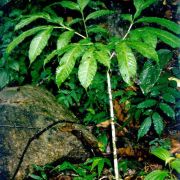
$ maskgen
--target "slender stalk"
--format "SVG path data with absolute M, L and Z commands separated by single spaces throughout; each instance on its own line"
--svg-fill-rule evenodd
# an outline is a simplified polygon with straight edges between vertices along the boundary
M 87 27 L 85 21 L 84 15 L 82 11 L 81 12 L 81 13 L 83 21 L 85 31 L 86 35 L 87 38 L 88 36 Z
M 125 35 L 124 34 L 123 40 L 127 37 L 134 23 L 132 22 L 129 27 Z
M 116 132 L 115 128 L 114 115 L 113 102 L 112 97 L 111 82 L 110 78 L 109 69 L 107 72 L 107 76 L 108 92 L 109 97 L 110 113 L 111 125 L 112 139 L 113 153 L 114 167 L 115 179 L 118 180 L 119 180 L 118 162 L 117 155 L 116 139 Z

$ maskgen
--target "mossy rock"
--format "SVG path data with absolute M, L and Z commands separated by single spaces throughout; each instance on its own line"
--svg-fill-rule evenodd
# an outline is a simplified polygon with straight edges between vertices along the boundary
M 0 180 L 10 180 L 15 172 L 19 162 L 19 158 L 21 157 L 28 140 L 43 129 L 50 125 L 55 124 L 36 139 L 32 141 L 24 157 L 21 165 L 15 179 L 23 179 L 31 170 L 32 164 L 43 165 L 64 160 L 70 160 L 79 162 L 84 160 L 90 156 L 90 149 L 85 146 L 89 144 L 92 148 L 97 147 L 97 142 L 95 137 L 84 127 L 78 123 L 78 119 L 69 111 L 55 101 L 55 97 L 46 90 L 38 87 L 28 86 L 24 86 L 20 87 L 6 88 L 0 92 Z M 76 135 L 80 133 L 80 137 Z

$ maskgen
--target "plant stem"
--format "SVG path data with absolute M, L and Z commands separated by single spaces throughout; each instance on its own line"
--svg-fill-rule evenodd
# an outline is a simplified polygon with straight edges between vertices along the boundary
M 107 72 L 107 76 L 108 92 L 109 97 L 110 113 L 111 125 L 112 139 L 113 153 L 114 167 L 115 179 L 118 180 L 119 180 L 118 162 L 117 155 L 116 139 L 115 123 L 114 122 L 114 113 L 113 104 L 112 97 L 111 82 L 110 78 L 109 69 Z
M 82 11 L 81 12 L 81 13 L 83 21 L 85 31 L 86 35 L 87 38 L 88 36 L 87 27 L 85 21 L 84 15 Z
M 125 35 L 124 34 L 123 40 L 127 37 L 134 23 L 132 22 L 129 27 Z

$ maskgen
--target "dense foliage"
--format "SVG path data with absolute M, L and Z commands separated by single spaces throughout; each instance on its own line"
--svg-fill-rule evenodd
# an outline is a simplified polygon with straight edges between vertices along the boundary
M 32 1 L 25 10 L 15 9 L 7 13 L 1 10 L 2 22 L 1 31 L 3 35 L 1 39 L 0 84 L 0 88 L 10 85 L 19 85 L 30 83 L 46 86 L 50 90 L 57 96 L 57 101 L 72 109 L 77 116 L 82 119 L 82 123 L 93 127 L 93 132 L 98 136 L 100 144 L 100 148 L 103 153 L 107 153 L 109 146 L 109 103 L 107 89 L 107 82 L 106 73 L 110 73 L 114 108 L 116 116 L 118 142 L 121 144 L 120 138 L 123 136 L 129 137 L 133 137 L 134 142 L 129 141 L 139 146 L 137 141 L 141 138 L 147 139 L 151 141 L 156 137 L 161 138 L 165 129 L 166 125 L 171 124 L 175 120 L 176 114 L 175 109 L 179 108 L 179 104 L 176 102 L 179 95 L 177 88 L 177 84 L 179 76 L 177 68 L 173 68 L 172 65 L 177 65 L 177 54 L 176 50 L 180 45 L 179 35 L 180 31 L 179 25 L 172 21 L 161 17 L 148 16 L 144 12 L 153 5 L 159 4 L 154 0 L 134 0 L 129 11 L 125 8 L 108 10 L 109 4 L 104 1 L 80 0 L 73 1 L 64 0 L 44 5 L 34 6 Z M 105 164 L 109 167 L 112 167 L 110 161 L 103 157 L 95 157 L 85 163 L 81 169 L 81 165 L 77 168 L 73 165 L 66 162 L 54 169 L 61 171 L 65 169 L 70 169 L 83 178 L 89 173 L 94 171 L 97 165 L 97 173 L 89 175 L 91 179 L 96 176 L 100 177 Z M 125 173 L 130 166 L 125 161 L 119 161 L 121 172 Z M 163 178 L 169 175 L 166 171 L 157 171 Z M 112 18 L 118 18 L 118 23 L 113 26 Z M 36 166 L 37 170 L 44 173 L 44 169 Z M 127 165 L 123 170 L 123 163 Z M 153 133 L 153 138 L 148 135 Z M 176 165 L 175 170 L 179 171 Z M 122 147 L 118 144 L 118 148 Z M 151 174 L 146 178 L 151 177 Z

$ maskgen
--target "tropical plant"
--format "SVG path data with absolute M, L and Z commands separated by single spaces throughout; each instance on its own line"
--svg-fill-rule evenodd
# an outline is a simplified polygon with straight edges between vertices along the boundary
M 106 28 L 99 23 L 98 19 L 116 13 L 115 11 L 109 10 L 104 8 L 103 3 L 97 3 L 91 0 L 77 0 L 77 2 L 65 0 L 52 4 L 46 7 L 43 12 L 28 15 L 23 17 L 21 21 L 15 26 L 15 30 L 19 31 L 27 26 L 31 23 L 39 19 L 45 20 L 48 23 L 45 25 L 37 26 L 23 32 L 8 45 L 6 52 L 10 54 L 14 48 L 24 41 L 24 39 L 30 36 L 35 35 L 30 44 L 29 51 L 30 66 L 37 60 L 47 46 L 49 41 L 53 42 L 52 37 L 57 40 L 56 43 L 56 47 L 44 60 L 44 68 L 54 60 L 57 65 L 55 82 L 59 88 L 65 80 L 67 80 L 77 63 L 79 64 L 78 71 L 78 78 L 81 84 L 85 89 L 87 91 L 96 74 L 98 67 L 104 66 L 106 70 L 109 100 L 112 134 L 112 138 L 114 161 L 115 179 L 119 179 L 116 145 L 113 105 L 112 101 L 111 82 L 111 69 L 113 61 L 117 60 L 118 66 L 122 79 L 129 85 L 133 85 L 133 83 L 137 81 L 137 53 L 143 57 L 152 60 L 157 67 L 159 63 L 159 58 L 156 47 L 159 42 L 162 42 L 173 48 L 178 48 L 180 45 L 180 39 L 175 35 L 180 33 L 179 25 L 166 19 L 154 17 L 140 17 L 142 11 L 151 5 L 157 0 L 134 0 L 134 4 L 136 11 L 134 15 L 128 14 L 123 14 L 119 15 L 123 20 L 129 22 L 129 27 L 123 37 L 111 37 Z M 59 6 L 62 8 L 79 13 L 75 18 L 71 20 L 59 17 L 52 7 Z M 148 104 L 148 108 L 156 103 L 150 99 L 144 104 L 139 104 L 138 108 L 142 108 Z M 161 103 L 160 107 L 163 111 L 170 108 L 167 104 Z M 154 121 L 161 121 L 158 114 L 154 114 L 153 117 Z M 148 117 L 145 124 L 149 126 L 151 125 L 151 119 Z M 145 94 L 148 91 L 141 83 L 141 88 Z M 158 127 L 157 133 L 161 133 L 162 128 Z M 152 24 L 156 24 L 156 27 L 148 27 Z M 171 110 L 169 116 L 175 116 Z M 100 34 L 100 38 L 94 38 L 98 34 Z M 94 3 L 98 9 L 94 10 Z M 144 27 L 138 28 L 139 24 Z M 146 76 L 145 74 L 141 79 Z M 138 136 L 141 137 L 142 133 Z M 152 84 L 153 87 L 154 78 Z
M 174 158 L 176 157 L 172 156 L 170 152 L 165 149 L 161 147 L 159 147 L 154 149 L 150 152 L 154 155 L 165 162 L 165 165 L 168 165 L 169 169 L 170 170 L 157 170 L 153 171 L 146 176 L 145 179 L 146 180 L 150 180 L 154 179 L 153 180 L 157 179 L 159 180 L 163 180 L 167 178 L 169 179 L 170 178 L 171 180 L 175 180 L 177 178 L 173 175 L 172 171 L 174 170 L 178 173 L 180 173 L 180 159 L 178 158 Z

